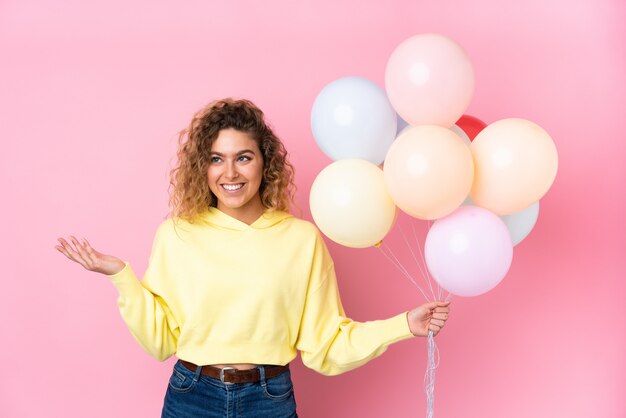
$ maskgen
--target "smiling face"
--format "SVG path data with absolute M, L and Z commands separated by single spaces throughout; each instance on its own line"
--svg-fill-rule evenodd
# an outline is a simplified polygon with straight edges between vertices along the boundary
M 208 174 L 209 187 L 217 199 L 217 209 L 245 223 L 250 224 L 260 217 L 265 209 L 261 201 L 259 190 L 263 175 L 263 159 L 257 143 L 251 136 L 246 133 L 233 129 L 222 129 L 212 144 L 209 157 Z

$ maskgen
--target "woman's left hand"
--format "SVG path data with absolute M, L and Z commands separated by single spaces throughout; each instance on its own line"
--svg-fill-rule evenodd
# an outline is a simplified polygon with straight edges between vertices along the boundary
M 450 300 L 446 302 L 436 301 L 424 304 L 412 310 L 407 313 L 407 318 L 410 330 L 415 336 L 427 336 L 429 331 L 432 331 L 435 336 L 443 327 L 449 316 L 450 307 L 449 309 Z

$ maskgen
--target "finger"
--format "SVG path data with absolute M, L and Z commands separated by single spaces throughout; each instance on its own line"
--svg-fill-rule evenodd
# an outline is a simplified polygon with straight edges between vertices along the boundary
M 67 254 L 66 255 L 72 260 L 79 263 L 80 264 L 84 267 L 87 268 L 87 266 L 85 262 L 80 256 L 65 239 L 61 238 L 57 239 L 60 241 L 64 249 Z
M 97 253 L 90 245 L 84 236 L 82 239 L 83 243 L 83 246 L 93 265 L 95 265 L 97 261 Z
M 429 326 L 429 330 L 434 332 L 433 333 L 436 335 L 439 332 L 441 328 L 440 327 L 436 325 L 431 323 Z
M 83 246 L 83 244 L 79 242 L 77 238 L 76 239 L 73 235 L 69 235 L 71 240 L 74 245 L 75 251 L 81 255 L 82 257 L 86 256 L 86 251 Z
M 432 318 L 442 320 L 444 321 L 448 319 L 449 315 L 446 313 L 434 313 L 432 316 Z
M 82 239 L 84 243 L 85 247 L 89 253 L 93 251 L 93 249 L 90 244 L 87 240 L 87 239 L 83 237 Z
M 439 303 L 435 301 L 433 302 L 429 302 L 422 305 L 422 307 L 427 309 L 430 311 L 432 311 L 437 308 L 438 304 Z
M 69 256 L 73 259 L 73 256 L 75 252 L 73 248 L 70 243 L 68 243 L 65 239 L 61 238 L 58 238 L 59 243 L 60 242 L 65 254 Z
M 83 239 L 85 243 L 85 247 L 93 263 L 94 267 L 98 267 L 101 263 L 103 258 L 103 254 L 102 254 L 93 248 L 85 238 L 83 238 Z
M 72 258 L 62 245 L 59 245 L 54 247 L 65 256 L 71 260 L 73 260 Z
M 434 311 L 438 313 L 445 313 L 450 312 L 450 308 L 446 307 L 436 307 Z
M 70 236 L 72 241 L 74 244 L 79 255 L 87 265 L 90 269 L 92 267 L 93 263 L 85 248 L 83 246 L 74 236 Z
M 443 328 L 445 321 L 438 319 L 431 319 L 430 324 L 436 325 Z

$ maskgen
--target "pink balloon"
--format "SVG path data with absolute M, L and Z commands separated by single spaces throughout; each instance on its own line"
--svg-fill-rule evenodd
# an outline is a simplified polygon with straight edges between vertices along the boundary
M 474 206 L 462 206 L 451 214 L 436 221 L 429 230 L 425 243 L 425 257 L 428 268 L 434 279 L 443 289 L 460 296 L 474 296 L 482 294 L 492 289 L 504 278 L 512 262 L 513 244 L 507 227 L 500 217 L 486 209 Z
M 417 35 L 409 38 L 396 47 L 388 61 L 385 74 L 385 83 L 387 94 L 392 105 L 400 116 L 412 125 L 433 124 L 449 128 L 461 117 L 469 105 L 474 89 L 474 70 L 468 56 L 462 47 L 451 39 L 438 34 L 431 33 Z

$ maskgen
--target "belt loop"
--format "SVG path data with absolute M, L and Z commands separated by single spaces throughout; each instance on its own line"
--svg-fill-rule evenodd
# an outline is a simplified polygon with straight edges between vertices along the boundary
M 260 375 L 260 382 L 263 388 L 266 388 L 265 371 L 265 367 L 262 365 L 258 365 L 257 368 L 259 369 Z
M 195 377 L 194 375 L 193 381 L 196 382 L 198 381 L 201 374 L 201 373 L 203 366 L 198 365 L 196 370 L 195 373 Z

